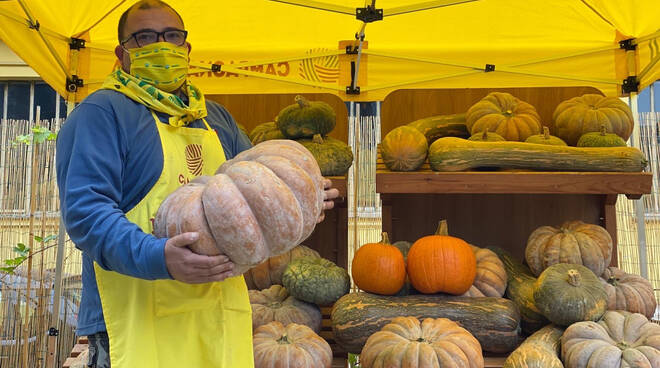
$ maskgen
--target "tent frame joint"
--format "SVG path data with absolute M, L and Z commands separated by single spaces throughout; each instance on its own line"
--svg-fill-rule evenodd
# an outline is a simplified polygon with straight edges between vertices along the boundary
M 351 95 L 359 95 L 360 93 L 360 87 L 358 86 L 352 87 L 354 86 L 347 86 L 346 89 L 346 94 Z
M 622 87 L 622 89 L 623 93 L 627 94 L 633 92 L 639 92 L 639 87 L 640 83 L 637 77 L 638 76 L 630 76 L 623 80 Z
M 486 73 L 495 71 L 495 65 L 493 64 L 486 64 L 484 70 Z
M 29 21 L 29 25 L 27 26 L 31 29 L 35 29 L 33 30 L 39 31 L 40 29 L 40 24 L 38 20 L 35 20 L 34 22 L 31 20 L 27 20 Z
M 85 40 L 83 39 L 72 37 L 71 38 L 69 44 L 70 49 L 73 50 L 79 50 L 85 48 Z
M 346 54 L 351 55 L 357 55 L 359 52 L 359 46 L 353 46 L 350 45 L 346 46 Z
M 635 38 L 629 38 L 631 39 L 627 39 L 619 41 L 619 45 L 620 49 L 623 49 L 627 51 L 632 51 L 637 49 L 637 44 Z
M 59 335 L 59 331 L 58 329 L 54 327 L 50 327 L 48 331 L 48 336 L 57 336 Z
M 369 5 L 362 8 L 356 8 L 356 18 L 361 21 L 365 23 L 370 23 L 375 21 L 379 21 L 383 19 L 383 9 L 376 9 L 373 5 Z
M 214 72 L 221 72 L 222 66 L 221 64 L 212 64 L 211 67 L 211 71 Z
M 67 77 L 66 82 L 66 87 L 67 91 L 72 92 L 76 92 L 79 87 L 83 87 L 84 85 L 83 79 L 81 79 L 76 75 L 72 75 L 71 78 Z

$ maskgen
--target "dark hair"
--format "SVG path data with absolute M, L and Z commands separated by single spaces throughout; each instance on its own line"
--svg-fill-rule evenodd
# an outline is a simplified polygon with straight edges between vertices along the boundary
M 163 1 L 159 0 L 141 0 L 133 5 L 122 14 L 119 21 L 118 26 L 118 41 L 121 43 L 125 37 L 124 32 L 125 25 L 129 14 L 132 10 L 137 9 L 144 10 L 142 9 L 162 8 L 169 9 L 175 13 L 178 17 L 182 25 L 184 24 L 183 20 L 179 13 L 173 8 L 168 4 Z

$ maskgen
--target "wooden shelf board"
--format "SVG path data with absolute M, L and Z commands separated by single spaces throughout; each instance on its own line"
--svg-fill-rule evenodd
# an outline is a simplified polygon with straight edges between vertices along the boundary
M 651 192 L 652 182 L 652 174 L 647 172 L 557 172 L 523 171 L 478 171 L 456 172 L 437 172 L 426 170 L 411 172 L 393 172 L 386 169 L 378 169 L 376 175 L 376 192 L 384 194 L 419 193 L 464 193 L 509 194 L 533 193 L 542 194 L 625 194 L 634 199 Z

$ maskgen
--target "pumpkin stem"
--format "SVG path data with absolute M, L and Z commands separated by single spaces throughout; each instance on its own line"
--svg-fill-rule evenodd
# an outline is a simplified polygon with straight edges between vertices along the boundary
M 482 138 L 483 141 L 487 141 L 488 134 L 488 130 L 487 129 L 483 131 Z
M 445 220 L 441 220 L 439 223 L 438 227 L 435 234 L 436 235 L 448 236 L 448 228 L 447 221 Z
M 309 106 L 309 102 L 302 96 L 300 95 L 296 95 L 295 98 L 295 102 L 298 103 L 299 107 L 302 108 Z
M 380 243 L 384 244 L 388 244 L 389 246 L 390 242 L 389 237 L 387 232 L 383 232 L 382 235 L 382 239 Z
M 569 284 L 576 287 L 581 285 L 581 277 L 580 273 L 576 270 L 575 269 L 571 269 L 567 271 Z
M 421 342 L 425 342 L 426 340 L 422 337 L 419 338 L 414 341 Z
M 550 138 L 549 128 L 545 126 L 543 128 L 543 132 L 544 138 L 545 140 L 549 140 Z
M 283 334 L 277 341 L 278 344 L 289 344 L 291 343 L 288 338 L 286 334 Z
M 323 142 L 324 142 L 322 137 L 321 134 L 315 134 L 312 139 L 314 143 L 319 144 L 323 144 Z
M 601 124 L 600 127 L 600 134 L 601 136 L 605 136 L 607 134 L 607 130 L 605 124 Z
M 607 282 L 612 285 L 615 286 L 619 285 L 618 284 L 619 279 L 617 277 L 613 276 L 612 276 L 608 278 Z

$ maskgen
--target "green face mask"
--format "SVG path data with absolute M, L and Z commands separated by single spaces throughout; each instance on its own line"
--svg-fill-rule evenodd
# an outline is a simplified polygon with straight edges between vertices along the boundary
M 128 50 L 130 57 L 131 64 L 130 69 L 130 74 L 144 82 L 150 84 L 159 89 L 170 93 L 181 87 L 186 80 L 188 69 L 188 48 L 185 46 L 176 46 L 167 42 L 157 42 L 138 48 L 133 48 Z

